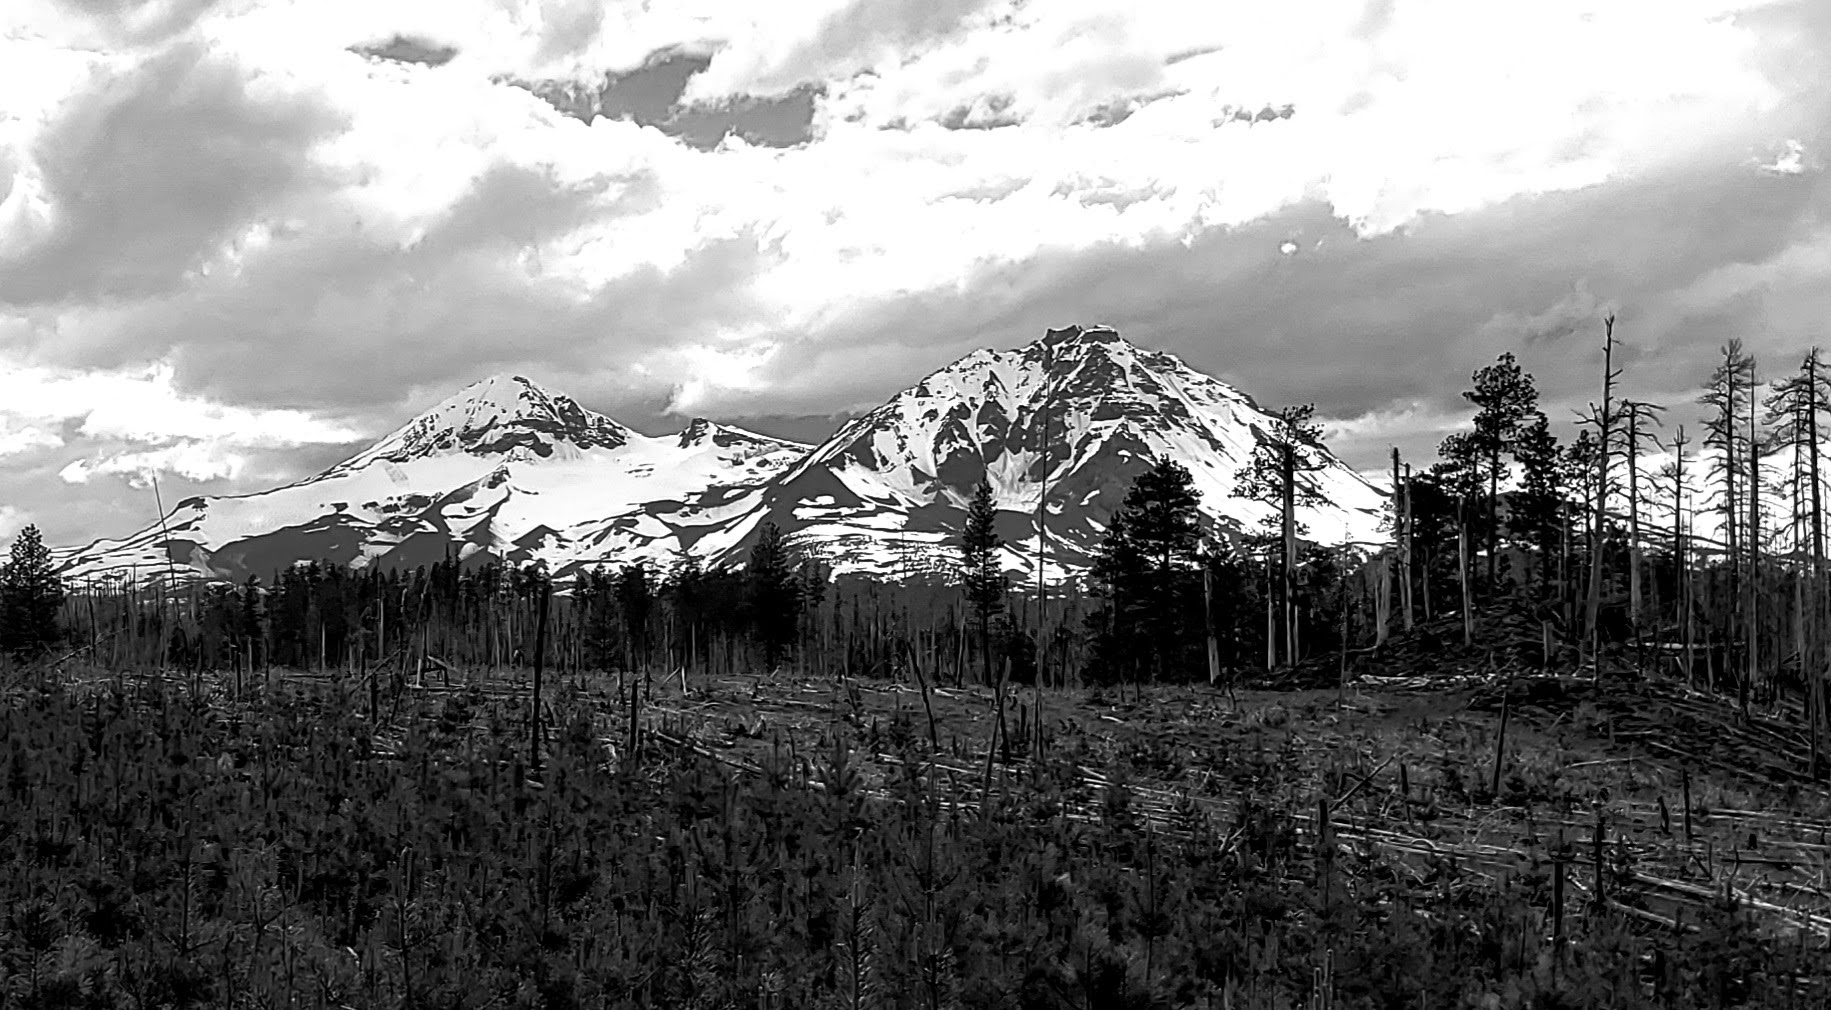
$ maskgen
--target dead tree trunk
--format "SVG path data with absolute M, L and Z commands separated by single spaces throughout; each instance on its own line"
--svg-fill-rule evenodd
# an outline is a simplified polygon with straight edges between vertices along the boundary
M 1614 316 L 1610 315 L 1604 318 L 1605 332 L 1602 404 L 1597 415 L 1598 432 L 1596 480 L 1592 543 L 1585 620 L 1585 631 L 1590 641 L 1591 657 L 1600 673 L 1600 641 L 1599 616 L 1604 567 L 1603 548 L 1606 533 L 1608 488 L 1614 381 L 1618 374 L 1612 367 Z
M 1466 495 L 1458 497 L 1457 515 L 1458 535 L 1458 565 L 1464 645 L 1469 647 L 1473 641 L 1473 622 L 1471 593 L 1469 583 L 1469 570 L 1470 566 Z
M 1750 360 L 1747 437 L 1749 472 L 1747 481 L 1749 493 L 1748 522 L 1749 567 L 1746 590 L 1747 620 L 1747 657 L 1741 699 L 1742 709 L 1747 712 L 1750 692 L 1759 673 L 1760 633 L 1758 593 L 1761 567 L 1760 524 L 1761 447 L 1757 430 L 1754 362 L 1752 356 Z
M 1411 486 L 1411 470 L 1408 463 L 1405 467 L 1402 504 L 1402 534 L 1399 541 L 1400 551 L 1402 601 L 1405 631 L 1412 632 L 1414 625 L 1413 584 L 1413 560 L 1412 549 L 1414 535 Z M 1397 464 L 1397 451 L 1395 447 L 1395 468 Z
M 1641 532 L 1639 519 L 1638 458 L 1640 447 L 1640 430 L 1641 404 L 1631 402 L 1628 406 L 1628 448 L 1626 461 L 1628 470 L 1630 540 L 1629 545 L 1630 623 L 1637 647 L 1641 638 L 1642 588 L 1641 553 Z
M 1683 667 L 1688 686 L 1695 687 L 1694 659 L 1693 598 L 1692 575 L 1687 554 L 1685 534 L 1685 447 L 1687 443 L 1684 428 L 1680 426 L 1674 440 L 1674 542 L 1676 593 L 1682 647 Z
M 1295 531 L 1295 481 L 1297 465 L 1296 448 L 1288 437 L 1282 445 L 1280 457 L 1282 485 L 1281 489 L 1282 593 L 1282 606 L 1284 619 L 1287 663 L 1294 665 L 1299 657 L 1297 610 L 1294 595 L 1296 554 Z

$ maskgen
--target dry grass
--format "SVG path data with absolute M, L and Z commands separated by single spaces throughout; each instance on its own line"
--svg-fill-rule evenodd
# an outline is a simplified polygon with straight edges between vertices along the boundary
M 1509 719 L 1498 795 L 1491 789 L 1500 718 L 1476 706 L 1481 687 L 1281 692 L 1245 691 L 1231 697 L 1203 686 L 1147 689 L 1138 694 L 1014 690 L 1006 698 L 1006 722 L 1014 758 L 1010 765 L 986 760 L 996 727 L 992 692 L 980 687 L 922 689 L 911 683 L 817 680 L 789 675 L 719 678 L 589 675 L 554 683 L 547 698 L 584 701 L 614 727 L 628 727 L 632 687 L 638 696 L 639 747 L 688 748 L 750 771 L 785 757 L 811 779 L 818 759 L 838 735 L 856 747 L 866 782 L 879 783 L 895 768 L 896 734 L 935 740 L 931 763 L 969 785 L 985 780 L 995 788 L 1020 788 L 1025 755 L 1040 733 L 1043 747 L 1074 753 L 1092 795 L 1116 773 L 1124 776 L 1142 814 L 1163 830 L 1176 830 L 1178 803 L 1200 806 L 1218 826 L 1234 823 L 1241 776 L 1283 798 L 1305 838 L 1314 838 L 1319 803 L 1326 800 L 1337 845 L 1396 856 L 1419 868 L 1452 859 L 1461 871 L 1494 878 L 1544 876 L 1555 858 L 1567 859 L 1578 894 L 1594 894 L 1596 825 L 1602 824 L 1605 885 L 1613 902 L 1651 923 L 1679 924 L 1696 907 L 1730 889 L 1779 931 L 1801 928 L 1831 937 L 1831 790 L 1799 782 L 1778 788 L 1765 777 L 1674 757 L 1670 741 L 1662 750 L 1616 733 L 1610 710 L 1625 702 L 1605 694 L 1558 710 L 1523 708 Z M 446 697 L 472 693 L 521 705 L 529 690 L 527 672 L 492 676 L 479 672 L 406 685 L 396 701 L 384 693 L 378 717 L 394 725 L 437 714 Z M 268 688 L 343 692 L 361 699 L 367 688 L 312 674 L 276 670 Z M 121 679 L 97 670 L 73 670 L 71 679 L 98 684 Z M 628 752 L 627 731 L 605 739 L 613 758 Z M 202 685 L 231 703 L 232 684 L 212 677 Z M 1689 781 L 1690 833 L 1684 819 Z

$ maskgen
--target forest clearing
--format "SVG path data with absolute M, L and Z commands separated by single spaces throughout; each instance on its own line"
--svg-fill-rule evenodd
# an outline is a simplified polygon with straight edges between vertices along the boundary
M 930 1006 L 1822 1006 L 1831 923 L 1831 794 L 1807 774 L 1812 755 L 1797 712 L 1750 711 L 1672 680 L 1558 676 L 1481 664 L 1469 670 L 1288 690 L 1199 685 L 1007 690 L 1002 737 L 995 689 L 913 677 L 556 673 L 543 686 L 539 729 L 529 720 L 534 670 L 445 666 L 359 679 L 338 670 L 129 674 L 71 665 L 55 683 L 13 687 L 7 708 L 9 880 L 9 991 L 24 1005 L 96 1005 L 88 994 L 134 992 L 149 1004 L 366 1005 Z M 163 800 L 125 812 L 121 790 Z

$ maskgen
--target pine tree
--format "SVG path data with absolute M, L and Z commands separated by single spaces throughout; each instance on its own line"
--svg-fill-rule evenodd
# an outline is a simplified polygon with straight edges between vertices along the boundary
M 1517 452 L 1518 442 L 1528 418 L 1536 414 L 1537 395 L 1532 376 L 1520 368 L 1512 351 L 1499 356 L 1496 363 L 1472 373 L 1474 388 L 1462 393 L 1464 399 L 1480 408 L 1473 422 L 1471 449 L 1477 473 L 1485 479 L 1485 536 L 1488 553 L 1486 577 L 1490 593 L 1496 580 L 1499 545 L 1497 514 L 1500 481 L 1504 472 L 1503 454 Z
M 1538 557 L 1537 584 L 1542 594 L 1550 584 L 1551 560 L 1558 553 L 1567 501 L 1559 441 L 1550 430 L 1548 420 L 1542 412 L 1535 412 L 1531 422 L 1522 426 L 1515 443 L 1515 454 L 1521 468 L 1521 485 L 1511 504 L 1509 522 L 1510 533 L 1534 545 Z
M 1122 507 L 1111 516 L 1090 576 L 1104 598 L 1105 606 L 1088 617 L 1095 632 L 1095 665 L 1116 675 L 1137 670 L 1141 656 L 1136 647 L 1144 640 L 1136 619 L 1147 610 L 1144 597 L 1145 563 L 1129 531 L 1126 510 Z
M 580 632 L 587 665 L 600 670 L 612 669 L 616 662 L 617 628 L 615 590 L 615 578 L 600 565 L 581 573 L 575 589 L 576 604 L 581 613 Z
M 1572 511 L 1582 517 L 1589 517 L 1595 508 L 1598 450 L 1597 439 L 1593 428 L 1582 428 L 1574 440 L 1565 446 L 1562 461 L 1562 477 L 1573 498 Z M 1561 560 L 1560 599 L 1567 625 L 1574 625 L 1578 583 L 1577 564 L 1582 559 L 1574 558 L 1575 540 L 1571 533 L 1574 517 L 1566 514 L 1562 539 L 1564 550 Z M 1592 535 L 1584 538 L 1587 550 L 1593 555 L 1598 548 Z
M 1268 431 L 1262 431 L 1249 463 L 1236 474 L 1235 496 L 1277 505 L 1281 536 L 1281 579 L 1287 664 L 1298 659 L 1295 593 L 1296 543 L 1299 524 L 1294 516 L 1297 508 L 1322 504 L 1322 497 L 1300 478 L 1302 474 L 1319 470 L 1327 464 L 1322 454 L 1321 427 L 1312 422 L 1313 405 L 1289 406 L 1274 415 L 1275 421 Z
M 1153 578 L 1161 585 L 1165 585 L 1171 573 L 1195 568 L 1201 536 L 1198 508 L 1200 495 L 1194 490 L 1192 474 L 1175 460 L 1162 460 L 1139 476 L 1122 504 L 1127 514 L 1130 536 L 1146 563 Z
M 812 551 L 803 550 L 797 569 L 798 610 L 802 627 L 799 634 L 804 643 L 811 642 L 818 630 L 819 622 L 819 610 L 826 597 L 832 578 L 832 565 Z
M 1092 573 L 1107 600 L 1104 631 L 1098 649 L 1108 666 L 1136 669 L 1141 661 L 1154 678 L 1180 666 L 1192 646 L 1191 631 L 1200 629 L 1199 611 L 1192 615 L 1190 606 L 1200 607 L 1200 549 L 1199 497 L 1189 471 L 1176 461 L 1163 460 L 1139 476 L 1112 518 Z
M 702 564 L 698 556 L 688 549 L 682 548 L 675 552 L 663 586 L 663 593 L 680 630 L 683 651 L 678 660 L 681 665 L 694 666 L 703 654 L 703 642 L 706 622 L 705 607 L 705 577 Z
M 654 601 L 654 591 L 646 564 L 640 561 L 622 567 L 616 578 L 614 593 L 622 619 L 627 647 L 627 661 L 631 669 L 639 669 L 646 665 L 648 654 L 648 627 Z
M 51 556 L 36 525 L 28 525 L 19 534 L 12 545 L 9 563 L 0 569 L 0 649 L 22 663 L 55 646 L 61 637 L 57 619 L 64 597 L 62 581 L 52 567 Z
M 1258 576 L 1253 559 L 1242 545 L 1216 538 L 1204 547 L 1204 570 L 1211 598 L 1205 601 L 1214 632 L 1216 648 L 1223 667 L 1237 669 L 1263 659 L 1265 627 L 1264 579 Z
M 250 574 L 241 588 L 236 631 L 243 641 L 250 669 L 263 660 L 266 636 L 263 629 L 266 615 L 265 595 L 257 575 Z
M 1487 484 L 1486 455 L 1479 437 L 1472 431 L 1452 433 L 1439 444 L 1440 461 L 1429 468 L 1428 475 L 1433 478 L 1434 490 L 1445 492 L 1443 520 L 1446 540 L 1453 540 L 1456 575 L 1465 642 L 1473 635 L 1473 610 L 1469 568 L 1476 514 L 1483 487 Z M 1427 573 L 1426 595 L 1429 590 Z
M 993 681 L 993 659 L 990 645 L 992 620 L 1003 608 L 1008 585 L 1006 576 L 998 562 L 998 551 L 1002 542 L 995 529 L 996 510 L 989 483 L 981 480 L 969 505 L 963 537 L 962 558 L 962 584 L 968 604 L 972 607 L 978 625 L 986 684 Z
M 771 521 L 763 525 L 750 554 L 746 570 L 747 604 L 753 629 L 763 647 L 766 666 L 773 668 L 783 657 L 797 635 L 800 609 L 800 588 L 791 552 L 778 526 Z

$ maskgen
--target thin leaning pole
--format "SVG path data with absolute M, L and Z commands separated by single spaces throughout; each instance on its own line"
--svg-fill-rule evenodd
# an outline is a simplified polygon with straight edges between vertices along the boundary
M 1036 649 L 1036 684 L 1039 691 L 1045 682 L 1047 659 L 1046 628 L 1046 592 L 1044 576 L 1044 556 L 1046 536 L 1046 503 L 1049 473 L 1049 409 L 1052 398 L 1053 375 L 1052 370 L 1053 348 L 1045 344 L 1044 359 L 1044 383 L 1041 407 L 1042 427 L 1040 490 L 1037 511 L 1038 541 L 1036 566 L 1037 572 L 1038 630 Z

